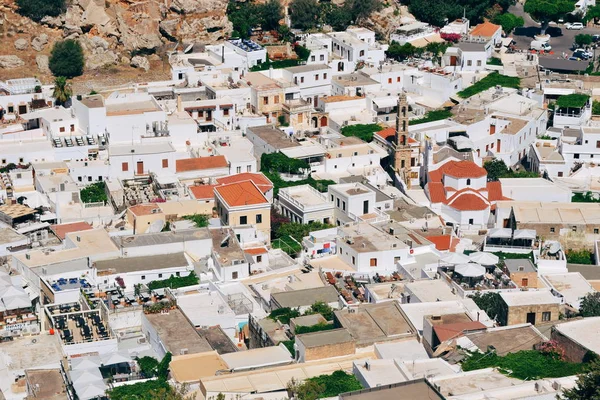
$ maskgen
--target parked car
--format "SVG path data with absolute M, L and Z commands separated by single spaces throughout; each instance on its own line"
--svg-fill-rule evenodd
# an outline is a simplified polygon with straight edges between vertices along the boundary
M 596 34 L 597 35 L 593 35 L 592 38 L 594 43 L 600 41 L 600 35 Z
M 568 60 L 573 61 L 581 61 L 581 59 L 573 56 L 572 56 L 568 58 Z
M 586 54 L 588 58 L 592 58 L 594 55 L 593 51 L 589 50 L 590 49 L 576 48 L 574 51 L 574 53 L 582 53 Z
M 550 51 L 552 47 L 551 46 L 548 42 L 543 41 L 539 41 L 533 40 L 530 45 L 530 49 L 540 51 Z
M 581 51 L 575 51 L 572 56 L 581 60 L 587 61 L 590 57 L 587 52 Z
M 567 23 L 565 26 L 566 29 L 571 30 L 580 30 L 584 29 L 584 25 L 582 23 L 578 22 L 573 22 L 575 23 Z

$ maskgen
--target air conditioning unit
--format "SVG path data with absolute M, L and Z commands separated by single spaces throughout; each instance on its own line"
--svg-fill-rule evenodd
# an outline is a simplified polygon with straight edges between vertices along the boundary
M 184 349 L 180 349 L 180 355 L 184 355 L 188 354 L 188 349 L 186 348 Z

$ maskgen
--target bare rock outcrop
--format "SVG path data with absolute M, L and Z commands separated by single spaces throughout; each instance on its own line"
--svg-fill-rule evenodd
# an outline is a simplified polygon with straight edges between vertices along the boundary
M 31 42 L 31 45 L 33 49 L 39 52 L 39 51 L 43 51 L 43 50 L 46 46 L 48 44 L 49 38 L 47 34 L 43 33 L 38 36 L 34 37 Z
M 134 56 L 131 60 L 131 61 L 130 65 L 136 68 L 142 69 L 147 72 L 150 68 L 150 64 L 147 58 L 146 57 L 138 56 Z
M 18 50 L 22 51 L 28 49 L 29 45 L 29 43 L 26 39 L 20 38 L 22 39 L 17 39 L 14 43 L 14 47 Z
M 24 61 L 17 56 L 15 55 L 0 55 L 0 68 L 3 69 L 8 69 L 20 67 L 25 65 Z
M 39 54 L 37 55 L 36 56 L 36 63 L 38 70 L 42 73 L 50 73 L 49 64 L 49 57 L 46 55 Z

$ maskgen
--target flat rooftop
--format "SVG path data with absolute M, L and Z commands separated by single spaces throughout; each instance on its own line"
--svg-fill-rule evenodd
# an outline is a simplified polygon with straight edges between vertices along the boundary
M 346 243 L 343 245 L 348 245 L 353 249 L 359 253 L 380 251 L 385 251 L 395 249 L 405 249 L 409 247 L 408 245 L 393 236 L 378 229 L 367 223 L 358 223 L 360 224 L 338 228 L 341 232 L 340 236 L 345 237 L 350 237 L 353 239 L 353 243 Z
M 179 383 L 196 382 L 200 380 L 201 378 L 215 375 L 218 370 L 227 370 L 227 366 L 225 363 L 216 351 L 211 351 L 209 352 L 173 356 L 170 366 L 171 373 L 175 381 Z
M 346 328 L 355 340 L 359 342 L 373 342 L 379 340 L 385 340 L 389 338 L 396 337 L 412 336 L 416 334 L 415 330 L 404 316 L 399 307 L 395 301 L 376 304 L 361 304 L 351 312 L 347 309 L 335 311 L 335 317 L 342 327 Z
M 354 340 L 347 329 L 341 328 L 337 329 L 301 334 L 296 336 L 296 340 L 302 342 L 306 348 L 311 348 L 344 343 L 353 342 Z
M 413 400 L 418 399 L 443 400 L 444 398 L 424 378 L 417 380 L 399 383 L 351 392 L 338 395 L 341 400 Z
M 348 74 L 338 75 L 333 78 L 333 82 L 341 86 L 346 87 L 351 87 L 369 85 L 376 85 L 380 83 L 366 75 L 359 72 L 355 73 Z
M 292 139 L 281 130 L 276 128 L 271 125 L 264 125 L 262 126 L 258 126 L 248 127 L 248 131 L 261 139 L 271 146 L 278 150 L 291 147 L 296 147 L 301 145 L 299 143 Z
M 308 72 L 326 70 L 332 69 L 327 65 L 325 64 L 308 64 L 306 65 L 302 65 L 291 67 L 285 69 L 293 74 Z
M 245 255 L 236 238 L 233 230 L 218 228 L 209 230 L 212 238 L 213 252 L 221 265 L 228 266 L 233 265 L 234 262 L 239 261 L 246 262 Z
M 25 373 L 28 384 L 32 387 L 38 388 L 33 398 L 37 399 L 52 400 L 60 400 L 67 399 L 67 394 L 66 390 L 60 369 L 38 369 L 26 370 Z
M 518 272 L 536 272 L 535 266 L 533 264 L 530 259 L 504 259 L 504 263 L 509 272 L 513 273 Z
M 501 292 L 500 295 L 505 302 L 509 307 L 515 306 L 519 306 L 541 304 L 560 304 L 560 300 L 551 294 L 550 291 L 542 290 L 537 291 L 525 291 L 505 292 Z
M 41 366 L 48 366 L 55 365 L 57 369 L 63 357 L 63 353 L 59 335 L 38 335 L 34 344 L 30 337 L 14 338 L 9 345 L 5 344 L 2 345 L 2 352 L 5 359 L 0 359 L 0 366 L 4 366 L 4 362 L 8 362 L 8 369 L 12 371 L 21 371 L 32 368 L 38 368 Z
M 467 333 L 465 336 L 483 352 L 487 351 L 488 346 L 493 346 L 496 352 L 499 356 L 503 356 L 509 353 L 515 353 L 522 350 L 532 350 L 534 345 L 547 340 L 536 328 L 531 325 L 527 324 L 522 326 L 516 325 L 506 327 L 490 328 L 486 330 L 472 333 Z
M 106 113 L 107 117 L 113 116 L 134 115 L 152 112 L 162 111 L 156 102 L 150 99 L 148 100 L 143 100 L 129 101 L 120 103 L 116 103 L 106 104 Z
M 302 207 L 313 207 L 323 205 L 330 205 L 333 209 L 333 203 L 328 202 L 325 195 L 320 194 L 317 192 L 309 188 L 309 185 L 302 185 L 300 186 L 294 186 L 280 189 L 279 194 L 290 197 L 294 201 L 298 202 Z
M 175 149 L 171 143 L 167 141 L 162 141 L 162 142 L 126 144 L 109 145 L 108 150 L 109 156 L 127 156 L 143 154 L 145 155 L 175 152 Z
M 199 335 L 198 333 L 179 309 L 170 310 L 168 314 L 145 314 L 145 316 L 157 332 L 166 349 L 174 355 L 180 355 L 182 350 L 186 349 L 188 354 L 207 352 L 213 350 L 207 340 Z
M 441 279 L 437 279 L 433 280 L 422 280 L 411 282 L 405 284 L 405 290 L 410 292 L 416 296 L 421 302 L 430 302 L 451 300 L 455 300 L 458 298 L 456 294 L 452 292 L 452 289 Z
M 487 369 L 477 370 L 464 373 L 447 376 L 437 377 L 432 378 L 431 382 L 438 387 L 443 396 L 458 396 L 481 391 L 513 386 L 524 382 L 518 379 L 510 378 L 493 369 L 489 368 Z
M 123 257 L 106 260 L 96 261 L 95 265 L 98 271 L 110 271 L 113 273 L 122 273 L 152 270 L 156 270 L 179 267 L 185 267 L 189 265 L 188 261 L 182 251 L 181 253 L 163 254 L 150 256 L 132 257 Z
M 179 243 L 196 240 L 210 239 L 210 234 L 208 228 L 201 228 L 199 229 L 195 229 L 173 232 L 171 231 L 167 232 L 140 234 L 129 236 L 121 236 L 113 237 L 112 240 L 117 247 L 127 248 L 134 247 L 149 246 L 162 245 L 174 243 Z
M 555 274 L 543 275 L 543 278 L 552 285 L 552 287 L 564 297 L 565 302 L 577 308 L 582 298 L 589 293 L 596 291 L 587 280 L 578 272 L 569 272 L 571 273 L 559 274 Z
M 558 332 L 574 341 L 583 347 L 600 355 L 600 343 L 597 338 L 600 334 L 600 317 L 591 317 L 575 321 L 566 322 L 555 325 L 555 328 Z
M 104 107 L 104 98 L 100 95 L 90 95 L 92 96 L 87 96 L 80 101 L 82 104 L 89 108 L 99 108 Z
M 28 240 L 27 236 L 20 234 L 11 228 L 6 227 L 8 228 L 0 228 L 0 244 L 8 244 L 23 240 Z
M 283 345 L 278 346 L 273 346 L 232 353 L 221 355 L 221 357 L 230 369 L 245 369 L 255 367 L 272 365 L 285 364 L 291 363 L 293 361 L 289 352 Z
M 307 289 L 287 291 L 275 293 L 271 293 L 271 297 L 272 301 L 276 301 L 279 306 L 283 308 L 286 307 L 295 308 L 304 306 L 308 306 L 320 301 L 327 303 L 337 302 L 339 299 L 339 295 L 336 289 L 332 286 L 320 287 Z

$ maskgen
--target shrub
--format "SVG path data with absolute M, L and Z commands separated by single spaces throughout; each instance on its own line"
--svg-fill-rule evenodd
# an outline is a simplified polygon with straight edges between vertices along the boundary
M 556 102 L 556 109 L 567 109 L 571 108 L 580 109 L 586 106 L 590 96 L 588 95 L 577 93 L 572 93 L 574 94 L 564 95 L 559 97 Z
M 87 186 L 80 191 L 80 195 L 82 203 L 88 203 L 105 202 L 108 200 L 105 189 L 105 182 L 98 182 Z
M 295 332 L 297 335 L 300 334 L 310 333 L 335 329 L 335 327 L 333 324 L 329 324 L 324 322 L 320 322 L 320 323 L 310 326 L 298 326 L 295 328 Z
M 573 194 L 572 198 L 572 202 L 589 203 L 595 203 L 600 202 L 600 197 L 595 196 L 592 192 L 589 191 L 585 193 L 577 193 Z
M 300 312 L 296 309 L 292 309 L 288 307 L 284 307 L 272 311 L 267 318 L 273 319 L 272 320 L 281 322 L 283 324 L 289 324 L 290 320 L 300 316 Z
M 310 168 L 306 161 L 302 160 L 293 159 L 280 152 L 267 154 L 265 152 L 261 157 L 261 169 L 264 171 L 276 172 L 281 173 L 299 174 Z
M 575 264 L 585 264 L 589 265 L 593 264 L 593 259 L 592 261 L 593 255 L 589 250 L 584 249 L 582 250 L 568 250 L 566 253 L 567 262 Z
M 380 131 L 384 128 L 377 124 L 359 124 L 355 125 L 350 125 L 342 128 L 341 132 L 343 136 L 349 137 L 353 136 L 361 139 L 366 142 L 370 142 L 373 140 L 373 136 L 374 132 Z
M 209 216 L 208 215 L 198 214 L 194 214 L 192 215 L 187 215 L 182 217 L 182 219 L 191 221 L 195 223 L 199 228 L 202 227 L 207 227 L 208 225 Z
M 432 110 L 427 112 L 424 117 L 418 119 L 410 120 L 408 125 L 414 125 L 431 122 L 451 118 L 453 114 L 450 110 L 444 109 L 440 110 Z
M 199 279 L 193 270 L 189 275 L 181 277 L 176 276 L 172 274 L 168 279 L 162 280 L 155 280 L 148 283 L 148 288 L 151 290 L 168 287 L 172 289 L 189 286 L 195 285 L 199 283 Z
M 518 88 L 520 84 L 520 78 L 516 77 L 512 77 L 506 76 L 495 72 L 491 73 L 471 86 L 457 93 L 460 97 L 464 98 L 468 98 L 476 94 L 496 86 L 500 86 L 510 88 Z
M 339 370 L 330 375 L 322 375 L 307 379 L 307 380 L 324 386 L 325 390 L 321 394 L 320 398 L 331 397 L 337 397 L 339 394 L 363 389 L 363 387 L 354 375 Z
M 65 0 L 17 0 L 18 12 L 22 15 L 30 18 L 35 21 L 39 21 L 46 16 L 55 17 L 63 13 L 66 9 Z
M 84 60 L 83 50 L 79 42 L 71 39 L 55 43 L 50 55 L 49 67 L 54 75 L 68 78 L 72 78 L 83 74 Z

